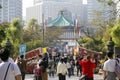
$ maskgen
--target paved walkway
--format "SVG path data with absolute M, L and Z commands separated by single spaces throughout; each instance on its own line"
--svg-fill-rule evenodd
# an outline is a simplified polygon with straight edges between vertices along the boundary
M 103 80 L 102 77 L 102 75 L 96 74 L 94 74 L 94 80 Z M 34 78 L 33 74 L 28 74 L 27 73 L 26 78 L 25 80 L 33 80 Z M 75 76 L 71 76 L 70 79 L 67 75 L 66 80 L 79 80 L 79 77 Z M 56 75 L 53 79 L 53 77 L 49 77 L 48 80 L 58 80 L 58 77 Z

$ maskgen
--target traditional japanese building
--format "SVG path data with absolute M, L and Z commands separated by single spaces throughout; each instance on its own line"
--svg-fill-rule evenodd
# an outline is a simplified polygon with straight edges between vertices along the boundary
M 81 35 L 81 30 L 78 24 L 78 31 L 76 35 L 75 30 L 75 26 L 74 21 L 71 20 L 67 18 L 64 14 L 65 13 L 61 11 L 61 12 L 58 16 L 58 17 L 53 20 L 54 21 L 48 22 L 46 26 L 49 27 L 53 27 L 55 28 L 62 27 L 60 28 L 64 29 L 65 32 L 61 35 L 60 36 L 60 40 L 61 38 L 62 42 L 67 43 L 67 46 L 72 47 L 76 47 L 74 46 L 78 45 L 77 40 Z

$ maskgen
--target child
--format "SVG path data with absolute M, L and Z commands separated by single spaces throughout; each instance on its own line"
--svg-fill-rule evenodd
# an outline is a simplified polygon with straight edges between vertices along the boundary
M 35 80 L 42 80 L 42 70 L 40 65 L 38 64 L 37 63 L 37 68 L 35 70 Z

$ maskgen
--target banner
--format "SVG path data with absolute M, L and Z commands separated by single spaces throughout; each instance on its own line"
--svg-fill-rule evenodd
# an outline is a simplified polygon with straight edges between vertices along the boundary
M 21 44 L 20 47 L 20 55 L 25 55 L 26 51 L 26 44 Z

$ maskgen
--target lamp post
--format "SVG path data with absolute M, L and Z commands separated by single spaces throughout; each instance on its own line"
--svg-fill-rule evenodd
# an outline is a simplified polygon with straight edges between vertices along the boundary
M 114 42 L 112 41 L 112 37 L 109 38 L 111 39 L 107 42 L 108 52 L 110 52 L 114 54 Z
M 5 44 L 5 48 L 11 51 L 9 52 L 12 53 L 13 52 L 13 48 L 12 44 L 9 39 L 10 38 L 8 38 Z

